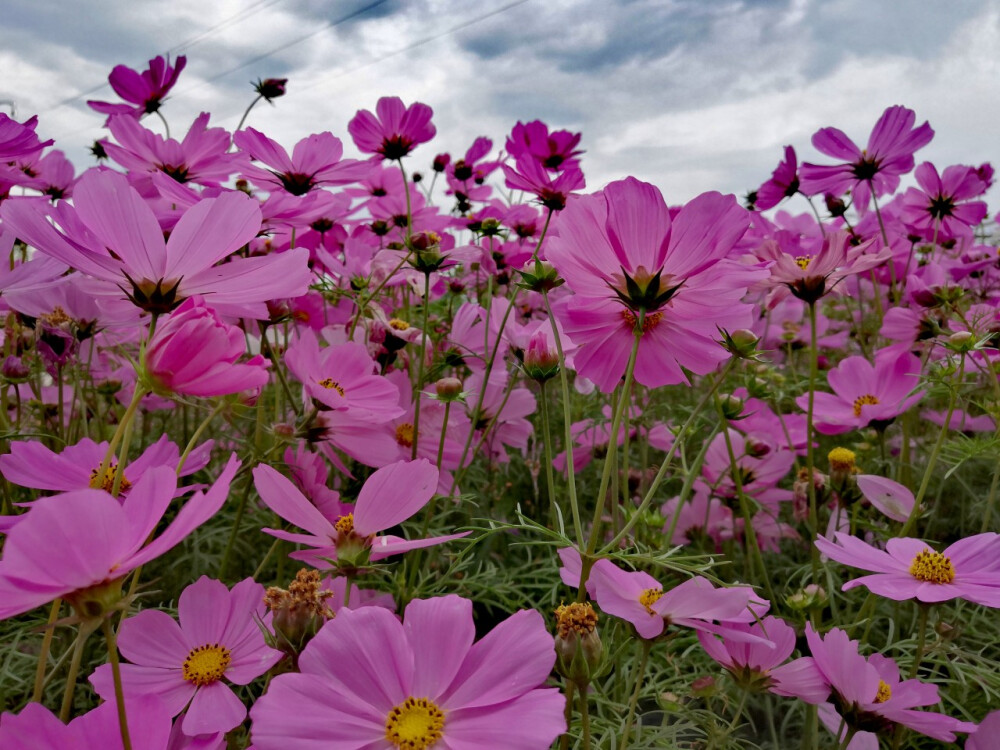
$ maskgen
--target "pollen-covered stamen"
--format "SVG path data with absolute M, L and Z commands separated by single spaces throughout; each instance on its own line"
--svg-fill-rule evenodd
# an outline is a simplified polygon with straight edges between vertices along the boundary
M 880 403 L 879 399 L 874 394 L 865 394 L 855 399 L 853 406 L 853 412 L 855 417 L 860 417 L 862 413 L 862 407 L 865 405 L 876 405 Z
M 354 518 L 353 513 L 349 513 L 340 517 L 334 525 L 335 529 L 343 536 L 348 536 L 354 534 Z
M 385 724 L 385 739 L 401 750 L 425 750 L 442 738 L 445 721 L 445 714 L 435 703 L 426 698 L 409 697 L 403 703 L 396 706 L 390 711 Z
M 664 593 L 662 588 L 651 588 L 643 590 L 639 597 L 639 603 L 643 605 L 649 614 L 656 614 L 652 609 L 652 605 L 660 599 Z
M 917 580 L 940 584 L 949 584 L 953 582 L 955 575 L 954 566 L 948 557 L 932 550 L 926 549 L 916 555 L 911 564 L 909 573 Z
M 584 636 L 593 632 L 597 626 L 598 616 L 591 604 L 587 603 L 574 602 L 568 605 L 561 605 L 555 611 L 558 636 L 567 639 L 573 634 Z
M 828 453 L 828 459 L 831 471 L 847 473 L 856 471 L 856 454 L 851 450 L 841 447 L 836 447 Z
M 892 695 L 891 687 L 884 681 L 880 680 L 874 702 L 878 704 L 884 703 L 890 699 Z
M 231 661 L 231 652 L 225 647 L 217 643 L 200 646 L 191 650 L 182 665 L 182 675 L 184 679 L 200 687 L 214 683 L 222 678 Z
M 642 326 L 642 333 L 644 334 L 656 328 L 662 320 L 663 316 L 663 312 L 655 312 L 651 313 L 647 313 L 643 319 Z M 621 312 L 622 317 L 630 329 L 634 330 L 637 322 L 637 316 L 630 310 L 624 308 Z
M 72 322 L 72 319 L 61 306 L 55 306 L 50 314 L 44 314 L 40 316 L 41 319 L 53 326 L 58 326 L 67 323 Z
M 797 256 L 795 259 L 795 263 L 803 270 L 807 270 L 813 258 L 809 256 Z
M 400 331 L 405 331 L 409 329 L 411 325 L 406 321 L 401 319 L 395 318 L 389 319 L 389 327 L 395 330 Z
M 112 463 L 105 471 L 103 477 L 99 476 L 100 472 L 100 467 L 93 469 L 90 475 L 90 487 L 103 490 L 110 493 L 113 491 L 115 475 L 117 470 L 117 464 Z M 131 483 L 123 474 L 119 484 L 119 494 L 125 494 L 131 487 Z
M 345 396 L 345 389 L 336 381 L 331 378 L 325 378 L 318 381 L 319 385 L 326 389 L 336 390 L 342 397 Z
M 412 447 L 415 434 L 413 423 L 401 423 L 396 427 L 395 434 L 396 440 L 401 446 L 408 447 Z

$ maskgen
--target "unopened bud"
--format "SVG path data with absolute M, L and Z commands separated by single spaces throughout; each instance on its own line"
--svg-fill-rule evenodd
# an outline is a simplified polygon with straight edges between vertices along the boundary
M 747 329 L 740 329 L 730 332 L 720 329 L 723 338 L 721 342 L 724 348 L 736 357 L 749 359 L 754 357 L 757 353 L 757 345 L 759 338 L 751 331 Z
M 557 670 L 564 676 L 580 685 L 587 685 L 597 674 L 603 658 L 603 647 L 597 629 L 598 616 L 591 604 L 575 602 L 568 605 L 562 605 L 555 610 L 556 620 L 556 632 L 555 645 L 557 656 Z
M 29 379 L 31 372 L 30 368 L 25 364 L 21 358 L 15 355 L 11 355 L 6 358 L 0 368 L 0 374 L 6 382 L 13 383 L 21 383 L 25 382 Z
M 438 398 L 443 401 L 455 401 L 460 399 L 463 394 L 463 386 L 462 381 L 457 378 L 451 377 L 446 377 L 438 380 L 435 385 L 436 394 Z
M 268 101 L 286 95 L 286 90 L 287 78 L 266 78 L 268 79 L 259 80 L 254 84 L 252 84 L 259 95 Z
M 720 407 L 724 417 L 730 421 L 735 421 L 740 419 L 744 408 L 744 400 L 735 396 L 729 395 L 720 399 Z
M 699 677 L 692 681 L 691 686 L 691 691 L 694 696 L 701 698 L 707 698 L 713 696 L 717 691 L 717 683 L 713 676 L 708 675 Z
M 977 343 L 975 336 L 971 332 L 965 331 L 960 331 L 949 336 L 946 342 L 946 346 L 953 351 L 960 353 L 972 351 L 975 347 Z
M 524 354 L 524 368 L 529 377 L 540 383 L 547 381 L 556 375 L 559 370 L 559 361 L 558 352 L 549 347 L 547 338 L 543 332 L 537 330 L 529 341 L 528 346 Z

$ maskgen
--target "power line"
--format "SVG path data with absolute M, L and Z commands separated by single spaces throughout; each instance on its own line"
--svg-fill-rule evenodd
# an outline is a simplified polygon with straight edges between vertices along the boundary
M 360 8 L 333 21 L 328 21 L 306 34 L 291 40 L 279 46 L 253 57 L 234 67 L 221 72 L 177 93 L 182 94 L 195 90 L 229 75 L 248 66 L 265 59 L 296 45 L 325 31 L 361 16 L 383 4 L 388 0 L 376 0 Z
M 216 32 L 229 27 L 284 0 L 258 0 L 258 1 L 189 39 L 170 49 L 168 53 L 176 54 L 196 45 Z
M 410 51 L 475 25 L 487 19 L 498 15 L 528 2 L 530 0 L 516 0 L 499 8 L 455 25 L 444 31 L 417 41 L 360 65 L 338 73 L 325 76 L 313 83 L 300 87 L 296 87 L 296 94 L 328 82 L 351 74 L 391 58 Z

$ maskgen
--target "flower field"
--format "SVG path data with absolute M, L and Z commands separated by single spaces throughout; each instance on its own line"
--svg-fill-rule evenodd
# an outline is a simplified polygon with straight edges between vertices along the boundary
M 291 144 L 254 128 L 256 106 L 283 106 L 286 79 L 258 79 L 235 132 L 212 125 L 208 111 L 189 124 L 170 118 L 170 94 L 187 64 L 184 56 L 110 71 L 116 100 L 87 102 L 107 120 L 91 166 L 73 164 L 37 123 L 0 114 L 0 644 L 0 749 L 255 750 L 844 749 L 1000 748 L 1000 229 L 984 198 L 995 177 L 991 165 L 930 164 L 918 155 L 938 134 L 911 109 L 893 104 L 862 134 L 814 123 L 818 163 L 800 163 L 793 143 L 768 179 L 744 197 L 708 191 L 680 205 L 636 177 L 587 185 L 587 136 L 533 120 L 467 143 L 441 143 L 430 104 L 373 95 L 371 107 Z

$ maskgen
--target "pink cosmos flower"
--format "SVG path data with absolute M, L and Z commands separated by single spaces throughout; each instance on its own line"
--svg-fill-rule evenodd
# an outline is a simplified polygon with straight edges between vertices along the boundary
M 551 131 L 545 123 L 537 120 L 527 123 L 517 122 L 506 141 L 505 150 L 518 161 L 523 157 L 530 157 L 546 169 L 552 171 L 561 171 L 578 167 L 579 161 L 576 157 L 585 152 L 577 148 L 583 134 L 575 134 L 565 130 Z
M 940 176 L 933 163 L 925 162 L 916 168 L 914 175 L 920 188 L 909 188 L 903 196 L 900 217 L 908 229 L 928 241 L 942 241 L 963 237 L 972 238 L 972 228 L 982 222 L 988 211 L 986 202 L 973 200 L 984 192 L 985 184 L 973 167 L 961 165 L 948 166 Z
M 955 742 L 955 732 L 972 732 L 976 725 L 933 712 L 914 710 L 919 707 L 937 704 L 940 700 L 937 686 L 914 680 L 901 681 L 898 668 L 894 661 L 878 654 L 866 658 L 860 654 L 858 642 L 849 639 L 845 632 L 835 628 L 822 637 L 807 623 L 806 636 L 815 665 L 833 690 L 832 704 L 851 728 L 891 733 L 896 723 L 943 742 Z
M 164 313 L 176 308 L 185 298 L 200 294 L 208 297 L 217 311 L 267 319 L 265 300 L 298 296 L 306 292 L 312 277 L 307 266 L 308 253 L 304 248 L 272 256 L 233 259 L 222 265 L 215 265 L 255 238 L 260 226 L 260 212 L 257 202 L 239 191 L 204 199 L 185 211 L 166 241 L 153 211 L 122 174 L 95 168 L 81 176 L 72 208 L 63 202 L 51 208 L 32 200 L 7 200 L 0 207 L 0 214 L 17 235 L 41 252 L 112 285 L 145 311 Z M 61 232 L 48 221 L 51 216 L 61 225 Z
M 117 464 L 112 463 L 103 479 L 98 477 L 100 467 L 108 450 L 108 442 L 96 443 L 87 437 L 77 443 L 66 447 L 57 454 L 38 441 L 15 441 L 10 444 L 10 453 L 0 455 L 0 472 L 8 482 L 25 487 L 58 492 L 66 492 L 91 488 L 95 485 L 107 491 L 112 489 Z M 152 468 L 163 466 L 176 470 L 180 455 L 179 447 L 169 440 L 167 435 L 162 435 L 160 439 L 145 449 L 140 455 L 125 466 L 120 486 L 121 497 Z M 187 457 L 179 476 L 187 476 L 203 469 L 210 459 L 214 442 L 210 440 L 196 447 Z M 177 497 L 185 493 L 188 489 L 179 487 Z
M 66 724 L 40 703 L 29 703 L 17 715 L 6 712 L 0 717 L 0 745 L 6 750 L 89 750 L 94 747 L 103 750 L 122 750 L 123 745 L 120 731 L 117 704 L 112 693 L 111 699 Z M 162 702 L 156 698 L 126 695 L 125 704 L 132 750 L 181 750 L 171 745 L 171 718 Z M 198 750 L 214 750 L 209 745 Z
M 437 132 L 431 121 L 433 108 L 421 103 L 414 103 L 407 108 L 399 97 L 381 97 L 377 103 L 375 115 L 368 110 L 359 110 L 348 124 L 348 130 L 359 150 L 365 153 L 377 154 L 381 159 L 398 160 L 407 155 L 419 144 L 430 141 Z
M 123 503 L 100 489 L 81 490 L 39 499 L 7 536 L 0 565 L 0 619 L 10 618 L 61 597 L 89 616 L 99 616 L 118 600 L 122 579 L 133 569 L 169 551 L 199 526 L 215 514 L 225 501 L 240 462 L 234 453 L 217 480 L 207 491 L 197 493 L 185 503 L 172 522 L 161 534 L 149 541 L 176 494 L 177 477 L 173 470 L 163 466 L 150 469 L 134 484 Z
M 649 387 L 688 382 L 682 367 L 701 375 L 709 372 L 730 355 L 716 343 L 719 327 L 732 330 L 751 326 L 754 309 L 741 301 L 749 285 L 767 272 L 726 258 L 749 224 L 749 214 L 738 206 L 734 197 L 708 192 L 692 200 L 672 218 L 658 188 L 631 178 L 611 184 L 601 192 L 572 199 L 557 224 L 557 235 L 549 239 L 546 254 L 575 294 L 555 310 L 567 334 L 580 348 L 574 360 L 577 371 L 607 393 L 614 389 L 624 374 L 640 316 L 643 321 L 634 379 Z
M 246 708 L 226 682 L 244 686 L 262 675 L 282 658 L 283 653 L 267 646 L 259 623 L 269 621 L 264 603 L 264 587 L 248 578 L 235 585 L 231 591 L 222 583 L 203 575 L 181 593 L 178 603 L 178 621 L 160 610 L 146 609 L 122 622 L 118 636 L 118 649 L 129 662 L 120 666 L 124 694 L 130 696 L 154 695 L 160 698 L 171 717 L 187 709 L 182 724 L 183 733 L 190 736 L 229 731 L 246 719 Z M 102 665 L 89 677 L 94 689 L 103 699 L 114 699 L 114 687 L 110 665 Z
M 535 196 L 538 202 L 550 211 L 562 211 L 566 206 L 572 192 L 582 190 L 586 185 L 583 173 L 574 163 L 568 163 L 563 170 L 553 174 L 529 154 L 516 158 L 514 167 L 506 164 L 502 165 L 506 186 L 512 189 L 524 191 Z
M 779 204 L 784 198 L 794 196 L 799 190 L 799 180 L 797 172 L 797 158 L 793 146 L 786 146 L 784 159 L 773 172 L 771 179 L 761 185 L 756 192 L 756 196 L 753 207 L 757 210 L 767 210 Z
M 610 561 L 601 559 L 595 563 L 590 574 L 596 601 L 604 612 L 629 621 L 642 638 L 651 639 L 661 635 L 670 624 L 714 633 L 725 632 L 733 639 L 745 638 L 760 640 L 756 636 L 740 634 L 735 631 L 720 631 L 719 623 L 725 624 L 751 621 L 767 612 L 770 603 L 760 599 L 750 586 L 742 586 L 716 589 L 705 577 L 694 577 L 667 591 L 655 578 L 641 571 L 628 572 L 620 569 Z
M 343 146 L 341 141 L 329 132 L 310 135 L 296 144 L 291 155 L 279 144 L 253 128 L 248 127 L 234 134 L 233 141 L 238 148 L 249 154 L 251 158 L 264 164 L 267 168 L 252 166 L 244 167 L 244 172 L 253 182 L 270 191 L 282 190 L 294 196 L 302 196 L 319 187 L 341 185 L 355 182 L 369 173 L 372 168 L 370 164 L 352 159 L 343 159 Z
M 692 496 L 679 508 L 680 497 L 673 497 L 665 503 L 660 514 L 667 520 L 663 528 L 665 534 L 669 532 L 671 525 L 674 525 L 674 531 L 669 544 L 686 546 L 704 537 L 708 537 L 718 549 L 723 541 L 734 538 L 734 520 L 732 510 L 724 505 L 718 498 L 712 496 L 710 489 L 699 482 Z M 677 520 L 675 525 L 673 520 L 676 515 Z
M 262 387 L 268 382 L 267 363 L 261 355 L 256 355 L 243 364 L 236 362 L 246 354 L 246 342 L 244 333 L 236 327 L 224 322 L 212 308 L 208 307 L 200 297 L 189 297 L 156 330 L 146 350 L 145 371 L 156 391 L 206 397 L 224 395 Z
M 477 644 L 471 601 L 453 595 L 409 602 L 402 624 L 393 614 L 379 607 L 343 610 L 312 639 L 299 657 L 300 674 L 278 675 L 251 710 L 253 743 L 257 750 L 286 750 L 291 747 L 412 748 L 517 748 L 521 750 L 545 750 L 566 728 L 563 712 L 565 700 L 558 690 L 542 687 L 555 662 L 554 642 L 537 611 L 521 610 L 499 624 Z
M 870 240 L 857 246 L 850 244 L 850 235 L 842 230 L 828 233 L 816 250 L 811 251 L 796 244 L 795 249 L 803 254 L 791 255 L 776 241 L 766 241 L 754 252 L 760 260 L 772 262 L 769 282 L 774 288 L 768 298 L 768 307 L 773 307 L 781 298 L 789 293 L 808 303 L 814 303 L 822 297 L 836 290 L 840 293 L 845 293 L 845 289 L 836 289 L 846 277 L 869 271 L 892 257 L 892 251 L 887 248 L 871 253 L 876 240 Z
M 820 129 L 812 138 L 813 147 L 828 156 L 843 160 L 841 164 L 826 166 L 803 163 L 801 171 L 801 189 L 806 195 L 829 194 L 840 196 L 849 190 L 853 191 L 853 205 L 861 214 L 867 210 L 871 193 L 877 197 L 893 193 L 899 187 L 900 177 L 914 168 L 914 152 L 928 144 L 935 134 L 927 122 L 914 128 L 916 117 L 914 111 L 898 105 L 887 108 L 874 126 L 865 149 L 860 149 L 841 131 L 833 127 Z
M 890 479 L 874 475 L 857 475 L 856 480 L 858 488 L 866 499 L 881 512 L 888 517 L 899 522 L 906 522 L 912 512 L 915 501 L 914 495 L 908 488 Z
M 22 293 L 37 299 L 41 290 L 46 288 L 68 270 L 67 265 L 54 258 L 43 256 L 37 256 L 28 261 L 18 262 L 12 257 L 12 253 L 16 235 L 12 227 L 0 224 L 0 295 L 15 293 Z
M 44 142 L 40 141 L 35 131 L 38 120 L 36 115 L 23 123 L 19 123 L 4 113 L 0 113 L 0 162 L 10 162 L 39 152 L 46 147 L 55 142 L 51 139 Z M 0 171 L 0 177 L 5 176 L 4 172 Z
M 709 656 L 728 670 L 739 684 L 747 689 L 766 690 L 777 695 L 800 698 L 808 703 L 817 704 L 826 700 L 830 693 L 830 688 L 810 657 L 803 657 L 784 664 L 794 651 L 797 637 L 794 629 L 778 617 L 768 616 L 757 622 L 726 625 L 720 632 L 723 640 L 702 631 L 697 632 L 698 640 Z M 763 642 L 735 640 L 726 636 L 733 631 L 758 636 Z
M 919 401 L 924 395 L 924 391 L 917 391 L 921 367 L 919 358 L 909 352 L 889 347 L 876 352 L 874 366 L 861 356 L 848 357 L 826 375 L 833 394 L 818 392 L 814 394 L 814 409 L 816 429 L 823 434 L 834 435 L 879 424 L 886 425 Z M 808 393 L 796 398 L 796 404 L 805 411 L 808 407 Z
M 163 137 L 147 129 L 132 117 L 124 115 L 111 116 L 108 127 L 119 143 L 101 142 L 110 157 L 132 173 L 160 172 L 180 183 L 192 183 L 217 187 L 228 180 L 231 175 L 246 166 L 246 155 L 239 153 L 229 153 L 230 135 L 224 128 L 208 128 L 210 113 L 204 112 L 197 117 L 182 141 Z
M 834 534 L 835 543 L 823 537 L 817 538 L 816 545 L 824 555 L 838 562 L 876 573 L 845 583 L 842 590 L 864 586 L 877 595 L 899 601 L 914 598 L 922 602 L 933 603 L 961 598 L 989 607 L 1000 608 L 1000 534 L 986 533 L 963 538 L 938 553 L 921 540 L 910 538 L 894 538 L 889 540 L 884 551 L 842 532 Z
M 965 750 L 991 750 L 996 738 L 1000 736 L 1000 711 L 993 711 L 986 716 L 980 723 L 974 733 L 970 734 L 965 746 Z
M 262 501 L 272 510 L 287 521 L 305 530 L 308 534 L 294 533 L 265 527 L 265 533 L 312 548 L 290 554 L 291 558 L 305 561 L 317 568 L 329 568 L 331 559 L 346 565 L 375 561 L 410 550 L 439 544 L 466 536 L 470 532 L 426 539 L 409 540 L 379 532 L 397 525 L 411 517 L 427 504 L 438 486 L 438 471 L 428 460 L 419 459 L 412 462 L 400 461 L 375 471 L 362 487 L 352 511 L 335 518 L 327 517 L 296 488 L 293 483 L 271 467 L 261 464 L 253 470 L 255 485 Z
M 320 408 L 338 410 L 349 409 L 366 413 L 370 421 L 382 424 L 402 415 L 403 410 L 399 405 L 399 393 L 396 385 L 386 378 L 377 374 L 377 367 L 364 345 L 352 342 L 321 348 L 315 335 L 310 330 L 303 330 L 298 341 L 286 350 L 285 361 L 290 371 L 303 385 L 305 395 Z
M 172 67 L 168 58 L 160 56 L 150 60 L 148 69 L 140 73 L 123 65 L 116 66 L 109 76 L 109 82 L 112 88 L 120 97 L 134 106 L 96 101 L 87 101 L 88 106 L 97 111 L 107 115 L 128 114 L 138 118 L 145 114 L 156 112 L 169 92 L 175 84 L 186 63 L 186 57 L 182 55 L 178 57 Z

